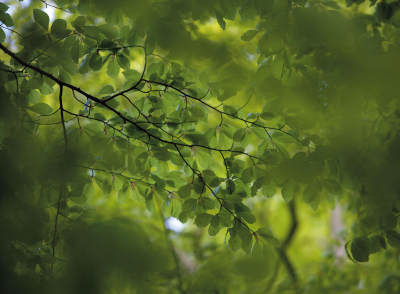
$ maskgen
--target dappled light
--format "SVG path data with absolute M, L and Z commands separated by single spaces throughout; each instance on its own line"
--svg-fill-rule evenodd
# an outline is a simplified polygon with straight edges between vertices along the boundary
M 123 293 L 217 293 L 221 294 L 240 293 L 347 293 L 400 293 L 400 228 L 398 222 L 400 211 L 400 107 L 399 103 L 400 49 L 400 1 L 396 0 L 132 0 L 8 0 L 0 2 L 0 287 L 0 293 Z

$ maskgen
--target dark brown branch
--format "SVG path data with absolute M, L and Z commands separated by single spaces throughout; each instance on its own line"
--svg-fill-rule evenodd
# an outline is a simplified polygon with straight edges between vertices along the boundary
M 97 118 L 91 117 L 87 115 L 83 115 L 71 112 L 65 109 L 64 108 L 64 112 L 69 114 L 73 116 L 78 119 L 79 117 L 84 118 L 89 120 L 93 120 L 101 123 L 107 127 L 111 128 L 114 132 L 118 132 L 119 133 L 123 136 L 128 139 L 138 140 L 142 142 L 147 145 L 149 145 L 149 143 L 142 140 L 140 139 L 142 138 L 134 138 L 125 133 L 121 130 L 115 127 L 107 122 Z M 79 126 L 80 125 L 79 123 L 79 119 L 78 122 Z M 82 128 L 81 125 L 80 128 Z
M 4 24 L 0 24 L 1 27 L 10 31 L 16 34 L 23 39 L 24 38 L 23 35 L 16 31 L 7 27 L 7 26 L 2 25 Z
M 104 47 L 94 48 L 98 51 L 116 51 L 128 48 L 144 48 L 144 46 L 142 45 L 124 45 L 126 46 L 109 47 Z
M 67 10 L 57 6 L 49 3 L 44 0 L 40 0 L 46 7 L 47 9 L 47 6 L 63 11 L 63 12 L 71 14 L 73 12 L 71 12 Z
M 227 149 L 221 149 L 199 144 L 188 144 L 166 140 L 155 135 L 142 128 L 138 123 L 123 115 L 117 110 L 107 104 L 107 100 L 103 100 L 96 97 L 71 84 L 69 84 L 57 78 L 51 74 L 31 64 L 28 64 L 7 48 L 0 43 L 0 49 L 24 66 L 29 68 L 49 78 L 59 84 L 60 89 L 64 86 L 83 95 L 87 98 L 92 100 L 97 103 L 99 103 L 125 121 L 129 122 L 150 138 L 152 138 L 163 143 L 172 145 L 176 147 L 180 146 L 189 148 L 198 147 L 213 151 L 222 152 L 227 152 L 241 154 L 248 156 L 250 158 L 254 158 L 258 159 L 259 158 L 242 151 Z M 217 196 L 213 189 L 206 183 L 200 173 L 196 172 L 207 188 L 218 201 L 229 213 L 233 215 L 236 220 L 246 228 L 254 235 L 255 232 L 249 228 L 247 224 L 231 210 L 223 205 L 223 199 Z M 196 97 L 187 95 L 182 91 L 172 86 L 156 82 L 153 82 L 172 88 L 186 96 L 197 100 L 208 106 L 208 104 Z M 182 155 L 178 147 L 178 151 L 185 162 L 193 171 L 195 171 Z M 118 93 L 111 97 L 114 97 L 121 95 L 128 91 L 129 89 Z M 61 100 L 60 106 L 61 112 L 65 111 L 63 108 Z M 142 81 L 151 82 L 143 79 L 141 79 Z M 145 69 L 143 70 L 142 76 L 144 75 Z M 140 81 L 135 84 L 139 85 Z M 223 114 L 225 113 L 218 111 Z M 247 121 L 242 119 L 240 120 Z
M 223 160 L 224 165 L 226 170 L 226 179 L 228 180 L 230 179 L 229 168 L 228 168 L 226 160 L 224 154 L 223 156 L 223 152 L 219 152 Z
M 51 56 L 47 54 L 48 50 L 49 49 L 54 45 L 52 44 L 56 44 L 64 40 L 70 36 L 77 34 L 78 33 L 72 32 L 74 33 L 69 34 L 62 38 L 56 40 L 56 41 L 45 48 L 44 48 L 42 52 L 41 52 L 30 60 L 29 63 L 30 64 L 32 63 L 41 56 L 44 55 Z M 25 66 L 22 71 L 22 72 L 25 71 L 26 67 L 28 67 L 29 66 Z
M 180 151 L 177 145 L 175 145 L 175 147 L 184 163 L 191 169 L 194 174 L 196 174 L 203 183 L 206 188 L 210 191 L 212 195 L 216 198 L 220 205 L 220 207 L 222 207 L 232 215 L 236 221 L 237 221 L 242 225 L 251 233 L 253 238 L 256 234 L 256 232 L 251 229 L 247 224 L 230 209 L 225 206 L 224 204 L 224 200 L 216 195 L 216 194 L 212 188 L 205 181 L 201 173 L 195 169 L 189 164 Z
M 294 267 L 287 254 L 287 249 L 290 244 L 292 241 L 296 232 L 298 226 L 298 222 L 295 204 L 295 200 L 291 200 L 288 204 L 291 220 L 291 225 L 289 229 L 288 233 L 283 241 L 281 246 L 278 250 L 278 252 L 281 258 L 283 263 L 292 279 L 295 284 L 297 281 L 297 276 L 296 271 Z
M 52 248 L 52 254 L 53 258 L 55 258 L 55 253 L 57 240 L 58 224 L 59 215 L 61 214 L 62 210 L 61 204 L 64 198 L 65 185 L 66 184 L 62 183 L 60 185 L 60 189 L 59 196 L 57 204 L 57 209 L 54 223 L 53 238 L 51 246 Z M 67 151 L 67 136 L 64 117 L 64 112 L 62 96 L 63 94 L 63 85 L 59 83 L 59 106 L 61 121 L 63 129 L 64 143 L 64 148 L 65 154 Z M 54 273 L 54 260 L 53 260 L 51 264 L 51 272 Z
M 166 134 L 171 137 L 171 139 L 177 138 L 176 137 L 176 136 L 170 133 L 163 128 L 159 125 L 158 124 L 154 124 L 149 118 L 148 116 L 143 113 L 137 105 L 133 103 L 129 97 L 124 94 L 121 95 L 138 111 L 139 115 L 143 116 L 147 122 L 155 126 L 155 127 L 159 129 Z M 138 123 L 137 121 L 136 123 Z
M 59 106 L 61 121 L 63 129 L 63 133 L 65 146 L 65 149 L 67 149 L 68 138 L 67 137 L 66 129 L 64 116 L 63 99 L 62 101 L 63 89 L 63 85 L 61 84 L 59 84 Z
M 57 83 L 81 94 L 87 98 L 93 101 L 102 105 L 109 110 L 114 113 L 119 117 L 137 127 L 140 131 L 144 133 L 149 137 L 166 144 L 175 145 L 192 148 L 193 147 L 198 147 L 206 149 L 212 151 L 223 151 L 245 155 L 251 158 L 260 159 L 253 155 L 247 153 L 243 151 L 227 149 L 221 149 L 200 144 L 189 144 L 177 142 L 166 140 L 155 135 L 151 133 L 139 125 L 139 124 L 125 116 L 122 113 L 110 106 L 106 103 L 110 98 L 118 96 L 123 94 L 129 90 L 125 90 L 114 95 L 107 99 L 101 99 L 94 96 L 71 84 L 65 82 L 57 78 L 51 74 L 31 64 L 28 64 L 7 48 L 0 43 L 0 48 L 7 54 L 26 67 L 30 68 L 44 76 L 49 78 Z
M 58 219 L 62 209 L 61 207 L 61 203 L 64 197 L 64 191 L 63 184 L 61 184 L 60 192 L 59 193 L 59 197 L 57 203 L 57 209 L 54 223 L 53 236 L 51 244 L 52 251 L 52 255 L 53 259 L 51 263 L 51 273 L 54 273 L 54 261 L 56 257 L 55 254 L 56 247 L 57 243 L 58 227 Z
M 118 96 L 122 95 L 138 87 L 139 85 L 143 80 L 147 67 L 147 54 L 145 49 L 143 46 L 145 56 L 144 60 L 144 64 L 142 73 L 140 79 L 131 87 L 125 90 L 119 92 L 113 95 L 108 98 L 103 100 L 105 103 L 113 99 Z
M 145 185 L 150 187 L 155 185 L 155 183 L 152 183 L 145 181 L 142 179 L 131 176 L 126 176 L 128 175 L 123 174 L 123 172 L 118 172 L 106 170 L 105 169 L 95 168 L 87 166 L 79 166 L 77 167 L 82 168 L 94 171 L 100 172 L 107 173 L 113 176 L 117 176 L 122 178 L 131 182 L 139 182 Z M 164 192 L 165 191 L 169 193 L 174 193 L 174 192 L 164 188 Z
M 281 132 L 293 138 L 297 141 L 302 145 L 304 144 L 297 138 L 288 132 L 283 130 L 281 128 L 266 126 L 260 124 L 256 122 L 250 121 L 233 114 L 225 112 L 211 105 L 203 100 L 203 98 L 199 98 L 191 95 L 174 86 L 173 85 L 162 82 L 154 81 L 143 79 L 143 81 L 153 84 L 155 84 L 163 86 L 167 88 L 171 88 L 179 93 L 184 96 L 197 101 L 219 113 L 219 114 L 228 116 L 241 121 L 247 124 L 248 124 L 267 130 L 273 130 Z
M 285 251 L 292 241 L 296 232 L 298 225 L 297 212 L 296 214 L 295 201 L 293 200 L 288 203 L 288 206 L 291 218 L 291 226 L 288 233 L 285 238 L 282 244 L 282 250 L 283 248 Z

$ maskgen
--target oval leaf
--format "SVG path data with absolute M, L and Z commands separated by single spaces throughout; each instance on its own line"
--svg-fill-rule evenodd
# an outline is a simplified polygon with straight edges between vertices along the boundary
M 61 38 L 66 37 L 64 36 L 68 34 L 67 28 L 66 30 L 67 25 L 66 21 L 62 19 L 56 19 L 53 23 L 51 27 L 51 34 L 57 38 Z
M 48 104 L 44 103 L 38 103 L 34 105 L 30 108 L 30 109 L 35 112 L 42 115 L 48 115 L 48 114 L 52 113 L 53 110 L 52 109 Z
M 123 54 L 118 54 L 117 57 L 118 64 L 123 68 L 125 69 L 129 69 L 129 61 L 128 57 Z
M 95 53 L 94 53 L 90 56 L 89 63 L 89 64 L 92 69 L 96 71 L 100 70 L 103 64 L 103 60 L 101 56 L 99 54 Z
M 49 21 L 50 21 L 49 17 L 47 13 L 39 9 L 34 9 L 33 12 L 33 16 L 36 23 L 38 23 L 46 32 L 48 29 Z

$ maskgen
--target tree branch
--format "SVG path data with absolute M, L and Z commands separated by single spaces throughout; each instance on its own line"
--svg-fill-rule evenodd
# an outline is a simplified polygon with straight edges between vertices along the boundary
M 142 81 L 159 84 L 168 87 L 170 87 L 188 97 L 197 100 L 222 114 L 228 115 L 234 117 L 228 113 L 222 112 L 196 97 L 188 95 L 174 86 L 158 82 L 149 81 L 142 78 L 132 87 L 130 89 L 122 91 L 106 99 L 100 99 L 94 96 L 71 84 L 65 82 L 36 66 L 29 64 L 24 61 L 14 53 L 0 43 L 0 49 L 24 66 L 33 70 L 49 78 L 58 84 L 60 88 L 60 97 L 59 95 L 60 108 L 62 115 L 62 122 L 64 122 L 63 112 L 69 112 L 63 108 L 62 99 L 62 88 L 65 87 L 77 92 L 89 99 L 97 103 L 102 105 L 109 110 L 114 113 L 119 117 L 135 126 L 139 130 L 149 137 L 166 144 L 173 145 L 177 150 L 186 165 L 190 167 L 195 174 L 197 174 L 207 188 L 220 204 L 223 207 L 241 224 L 251 232 L 253 236 L 255 232 L 249 228 L 247 224 L 230 209 L 224 206 L 223 199 L 217 196 L 213 189 L 205 182 L 200 172 L 195 170 L 185 159 L 179 149 L 178 146 L 190 148 L 197 147 L 203 148 L 211 151 L 236 153 L 245 155 L 252 159 L 252 158 L 259 159 L 258 157 L 239 150 L 225 149 L 221 149 L 199 144 L 189 144 L 167 140 L 153 134 L 142 127 L 137 123 L 114 108 L 108 105 L 106 102 L 119 95 L 122 95 L 131 89 L 135 88 Z M 65 123 L 63 123 L 64 134 L 66 139 Z M 249 121 L 239 118 L 237 118 L 245 122 Z M 145 67 L 142 74 L 143 78 L 145 71 Z
M 288 247 L 292 241 L 296 232 L 298 226 L 298 222 L 295 204 L 295 203 L 294 199 L 288 203 L 288 205 L 291 218 L 291 225 L 287 234 L 281 246 L 278 250 L 278 252 L 281 257 L 283 263 L 292 279 L 292 281 L 296 283 L 298 281 L 296 271 L 286 252 Z
M 54 223 L 53 236 L 51 244 L 52 251 L 52 255 L 53 259 L 51 262 L 51 273 L 54 273 L 54 262 L 56 258 L 55 253 L 57 243 L 58 227 L 58 222 L 59 216 L 61 213 L 62 208 L 61 207 L 61 203 L 64 197 L 64 189 L 62 184 L 60 188 L 59 197 L 57 203 L 57 209 Z
M 64 115 L 64 110 L 62 97 L 63 93 L 63 85 L 61 84 L 59 84 L 59 106 L 61 121 L 63 129 L 63 133 L 65 145 L 65 149 L 67 149 L 68 140 L 67 137 L 65 122 Z
M 265 130 L 273 130 L 281 132 L 293 138 L 302 145 L 304 144 L 299 139 L 288 132 L 283 130 L 281 128 L 266 126 L 260 124 L 256 122 L 250 121 L 233 114 L 223 111 L 219 110 L 218 108 L 211 105 L 203 100 L 203 98 L 199 98 L 191 95 L 187 93 L 172 85 L 167 83 L 143 79 L 143 81 L 150 83 L 159 85 L 163 86 L 167 88 L 170 88 L 176 91 L 184 96 L 197 101 L 201 103 L 211 109 L 219 113 L 219 114 L 228 116 L 241 121 L 247 124 L 248 124 L 261 128 Z

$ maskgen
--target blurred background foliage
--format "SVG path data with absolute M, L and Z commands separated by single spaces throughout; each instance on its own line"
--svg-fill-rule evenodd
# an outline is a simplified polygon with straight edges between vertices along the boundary
M 0 2 L 0 160 L 1 164 L 0 187 L 0 293 L 400 293 L 399 255 L 400 243 L 399 213 L 400 115 L 399 103 L 400 19 L 400 2 L 395 0 L 288 0 L 146 0 L 53 0 L 13 0 Z

